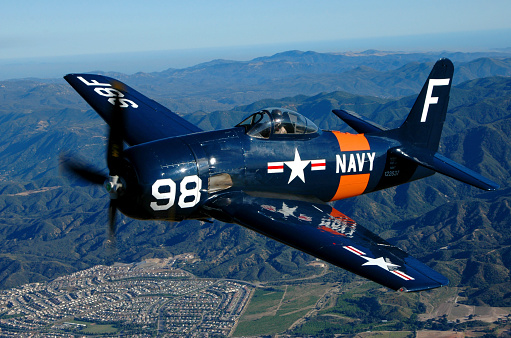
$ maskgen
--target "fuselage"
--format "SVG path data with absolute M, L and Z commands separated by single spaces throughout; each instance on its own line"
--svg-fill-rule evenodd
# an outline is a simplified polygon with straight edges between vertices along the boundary
M 263 139 L 250 136 L 242 126 L 230 129 L 198 133 L 146 143 L 126 149 L 125 155 L 136 173 L 137 189 L 127 186 L 134 194 L 120 207 L 122 212 L 131 217 L 142 219 L 161 219 L 175 221 L 192 218 L 202 218 L 207 217 L 199 211 L 205 201 L 227 191 L 238 190 L 253 194 L 309 200 L 328 202 L 359 195 L 431 175 L 433 172 L 388 154 L 388 149 L 400 146 L 396 140 L 376 135 L 353 134 L 334 131 L 318 131 L 307 134 L 275 134 Z

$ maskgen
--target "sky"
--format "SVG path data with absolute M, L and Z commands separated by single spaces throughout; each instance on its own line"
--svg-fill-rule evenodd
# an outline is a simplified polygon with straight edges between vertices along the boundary
M 359 51 L 367 49 L 423 51 L 438 50 L 464 51 L 511 47 L 511 0 L 480 1 L 466 0 L 393 1 L 373 0 L 346 1 L 300 0 L 267 0 L 249 1 L 241 0 L 193 1 L 155 0 L 95 1 L 18 0 L 3 2 L 0 8 L 0 79 L 16 77 L 39 76 L 46 69 L 51 73 L 70 66 L 69 72 L 97 70 L 110 71 L 159 71 L 169 68 L 180 68 L 217 58 L 244 60 L 294 49 L 328 52 Z

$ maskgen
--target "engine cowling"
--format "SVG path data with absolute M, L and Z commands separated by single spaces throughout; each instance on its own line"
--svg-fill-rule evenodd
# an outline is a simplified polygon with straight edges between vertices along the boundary
M 141 219 L 155 219 L 173 221 L 180 221 L 186 218 L 193 218 L 202 201 L 207 198 L 207 177 L 200 177 L 196 158 L 188 145 L 178 138 L 171 138 L 143 144 L 128 148 L 125 152 L 125 157 L 136 175 L 136 184 L 134 179 L 126 178 L 126 196 L 121 196 L 122 201 L 119 207 L 122 212 L 130 217 Z M 137 187 L 131 187 L 134 182 Z

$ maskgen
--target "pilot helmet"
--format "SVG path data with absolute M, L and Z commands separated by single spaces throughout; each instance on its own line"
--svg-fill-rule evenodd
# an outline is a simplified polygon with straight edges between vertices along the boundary
M 278 109 L 273 109 L 272 112 L 273 120 L 274 120 L 276 125 L 280 125 L 283 121 L 284 119 L 284 115 L 282 111 Z

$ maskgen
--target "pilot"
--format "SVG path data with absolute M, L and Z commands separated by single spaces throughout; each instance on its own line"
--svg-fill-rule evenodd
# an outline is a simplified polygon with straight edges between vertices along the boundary
M 275 131 L 276 134 L 287 134 L 287 130 L 285 128 L 280 122 L 276 122 Z
M 275 123 L 275 129 L 274 127 L 275 133 L 276 134 L 287 134 L 287 131 L 282 122 L 284 118 L 282 111 L 275 109 L 272 113 Z

